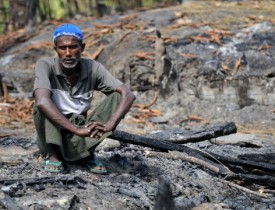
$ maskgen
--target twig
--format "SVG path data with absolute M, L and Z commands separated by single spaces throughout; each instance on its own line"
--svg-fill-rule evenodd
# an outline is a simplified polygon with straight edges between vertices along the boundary
M 148 102 L 150 103 L 144 105 L 138 104 L 133 104 L 132 108 L 133 107 L 137 107 L 142 109 L 146 109 L 153 105 L 157 100 L 158 96 L 158 94 L 155 94 L 154 98 L 150 101 L 152 102 Z
M 265 193 L 275 194 L 275 190 L 266 189 L 262 188 L 260 188 L 259 191 L 260 194 Z
M 274 188 L 275 184 L 275 177 L 267 175 L 259 176 L 259 175 L 241 174 L 231 174 L 226 176 L 226 180 L 240 180 L 244 183 L 247 184 L 254 183 L 252 184 L 256 183 L 268 186 Z
M 258 193 L 249 189 L 233 183 L 222 179 L 216 178 L 220 181 L 224 183 L 229 185 L 230 186 L 238 189 L 247 193 L 255 195 L 260 197 L 267 198 L 272 197 L 271 195 L 267 194 Z
M 207 158 L 209 158 L 209 153 L 214 157 L 221 162 L 225 163 L 226 164 L 241 166 L 249 168 L 258 169 L 274 173 L 275 171 L 275 165 L 273 164 L 261 162 L 256 162 L 248 160 L 242 160 L 237 158 L 220 155 L 212 152 L 210 152 L 205 155 L 202 153 L 200 154 Z M 274 180 L 274 185 L 275 183 L 275 178 Z

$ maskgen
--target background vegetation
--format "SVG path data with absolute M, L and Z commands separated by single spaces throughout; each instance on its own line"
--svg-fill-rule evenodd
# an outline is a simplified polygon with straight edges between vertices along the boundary
M 78 15 L 85 16 L 103 16 L 108 14 L 117 13 L 122 13 L 130 9 L 146 9 L 156 7 L 161 7 L 181 2 L 178 0 L 0 0 L 0 8 L 1 12 L 0 17 L 0 33 L 4 33 L 27 27 L 31 28 L 40 23 L 47 20 L 65 20 L 69 18 L 73 18 Z

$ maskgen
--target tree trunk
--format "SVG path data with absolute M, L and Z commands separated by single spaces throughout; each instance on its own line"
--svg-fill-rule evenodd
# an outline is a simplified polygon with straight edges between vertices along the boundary
M 27 14 L 28 19 L 27 30 L 30 31 L 31 31 L 34 25 L 35 25 L 35 21 L 36 9 L 37 4 L 35 0 L 29 0 L 27 3 L 28 16 Z
M 105 14 L 107 14 L 107 8 L 104 1 L 102 0 L 96 0 L 96 5 L 98 16 L 101 17 Z
M 9 30 L 11 31 L 16 30 L 22 28 L 24 28 L 27 23 L 28 20 L 27 15 L 28 11 L 27 6 L 27 0 L 9 0 L 9 6 L 10 4 L 9 12 L 11 28 L 10 26 Z
M 79 6 L 77 0 L 74 0 L 75 10 L 76 10 L 76 14 L 79 14 L 80 12 Z
M 72 5 L 71 0 L 67 0 L 67 4 L 66 7 L 68 10 L 68 15 L 71 19 L 73 16 L 73 11 L 71 5 L 71 3 Z

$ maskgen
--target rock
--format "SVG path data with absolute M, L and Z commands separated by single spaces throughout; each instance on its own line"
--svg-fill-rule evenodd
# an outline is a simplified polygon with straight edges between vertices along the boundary
M 258 147 L 262 147 L 263 143 L 261 140 L 257 139 L 256 135 L 254 134 L 245 134 L 235 133 L 237 134 L 232 134 L 224 136 L 223 136 L 213 139 L 210 140 L 211 143 L 223 145 L 233 145 Z
M 23 208 L 19 205 L 18 204 L 14 198 L 12 198 L 8 195 L 2 192 L 0 192 L 0 208 L 3 209 L 21 210 L 24 210 L 24 208 Z
M 112 150 L 112 149 L 120 147 L 121 145 L 119 141 L 107 138 L 103 140 L 97 148 L 96 146 L 96 151 L 98 151 L 102 149 L 103 150 Z
M 28 149 L 24 149 L 21 147 L 15 146 L 11 146 L 9 147 L 0 147 L 0 164 L 13 165 L 18 165 L 22 164 L 27 157 L 35 153 L 39 149 L 35 146 L 34 146 Z
M 226 204 L 222 203 L 215 204 L 213 203 L 204 203 L 196 207 L 192 208 L 192 210 L 229 210 L 232 208 L 229 208 Z

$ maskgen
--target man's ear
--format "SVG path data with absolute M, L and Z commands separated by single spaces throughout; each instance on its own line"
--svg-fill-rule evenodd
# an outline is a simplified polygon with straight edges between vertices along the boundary
M 83 53 L 85 49 L 85 45 L 87 44 L 83 43 L 82 44 L 81 48 L 82 46 L 82 51 Z
M 57 53 L 57 49 L 55 45 L 54 44 L 53 48 Z

